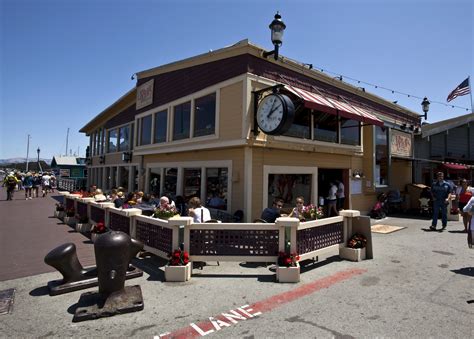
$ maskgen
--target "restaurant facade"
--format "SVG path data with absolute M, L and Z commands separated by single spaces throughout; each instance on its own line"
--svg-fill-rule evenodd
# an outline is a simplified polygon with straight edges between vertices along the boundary
M 294 206 L 296 197 L 303 196 L 306 204 L 323 204 L 329 189 L 329 183 L 338 180 L 344 184 L 346 197 L 344 208 L 356 209 L 364 213 L 370 210 L 380 192 L 392 189 L 402 190 L 412 179 L 413 147 L 413 131 L 421 124 L 419 115 L 409 110 L 305 65 L 282 56 L 277 60 L 263 57 L 263 49 L 244 40 L 228 47 L 137 73 L 137 85 L 80 129 L 90 138 L 90 155 L 88 161 L 89 184 L 95 184 L 106 190 L 121 186 L 129 191 L 140 190 L 157 195 L 182 196 L 185 201 L 196 195 L 209 207 L 232 214 L 238 210 L 243 210 L 245 222 L 260 217 L 262 209 L 270 205 L 275 197 L 282 197 L 287 210 Z

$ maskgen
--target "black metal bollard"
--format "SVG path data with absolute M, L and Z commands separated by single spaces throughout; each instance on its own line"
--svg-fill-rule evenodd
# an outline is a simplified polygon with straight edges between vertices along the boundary
M 77 281 L 84 279 L 85 270 L 80 263 L 77 256 L 76 248 L 75 244 L 71 243 L 67 243 L 57 247 L 52 250 L 45 256 L 44 261 L 47 264 L 57 269 L 63 276 L 62 284 Z

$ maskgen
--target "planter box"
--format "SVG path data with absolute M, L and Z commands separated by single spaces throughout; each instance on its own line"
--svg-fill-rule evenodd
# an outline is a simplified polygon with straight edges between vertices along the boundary
M 64 223 L 70 226 L 74 226 L 76 225 L 76 221 L 75 217 L 71 217 L 65 216 L 64 219 Z
M 357 248 L 357 249 L 346 247 L 341 247 L 340 250 L 339 254 L 341 258 L 352 261 L 361 261 L 366 259 L 366 248 L 361 248 L 363 249 Z
M 165 266 L 165 281 L 176 282 L 184 282 L 190 280 L 192 268 L 191 267 L 191 263 L 190 261 L 187 265 L 181 266 L 168 266 L 170 265 Z
M 94 244 L 95 242 L 98 238 L 99 237 L 103 234 L 105 233 L 91 233 L 91 240 Z
M 85 233 L 90 231 L 91 227 L 91 224 L 89 223 L 76 223 L 76 231 L 81 233 Z
M 296 283 L 300 281 L 300 266 L 298 262 L 296 267 L 285 267 L 277 266 L 276 273 L 276 278 L 279 283 Z
M 59 219 L 63 220 L 65 216 L 65 211 L 59 211 L 55 210 L 54 213 L 54 217 L 58 218 Z

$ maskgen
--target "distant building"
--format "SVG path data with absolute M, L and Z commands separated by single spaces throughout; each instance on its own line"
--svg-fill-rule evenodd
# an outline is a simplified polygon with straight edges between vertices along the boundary
M 57 177 L 58 181 L 58 187 L 62 188 L 64 182 L 74 183 L 75 188 L 79 188 L 86 185 L 87 177 L 86 158 L 77 157 L 69 156 L 55 156 L 52 160 L 51 165 L 51 169 Z
M 421 127 L 421 134 L 415 137 L 415 147 L 414 178 L 415 182 L 430 185 L 434 179 L 436 172 L 441 171 L 453 180 L 460 178 L 465 178 L 472 181 L 474 178 L 474 113 L 468 114 L 430 124 L 426 124 Z

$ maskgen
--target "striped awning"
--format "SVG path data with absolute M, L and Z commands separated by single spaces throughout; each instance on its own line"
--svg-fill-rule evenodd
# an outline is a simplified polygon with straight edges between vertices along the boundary
M 348 119 L 356 120 L 364 123 L 371 124 L 382 127 L 384 125 L 383 121 L 378 118 L 366 109 L 348 102 L 347 100 L 340 96 L 336 99 L 331 97 L 325 96 L 321 93 L 317 93 L 311 92 L 295 87 L 288 85 L 283 86 L 289 91 L 304 100 L 305 107 L 312 109 L 319 110 L 328 114 L 339 115 Z

